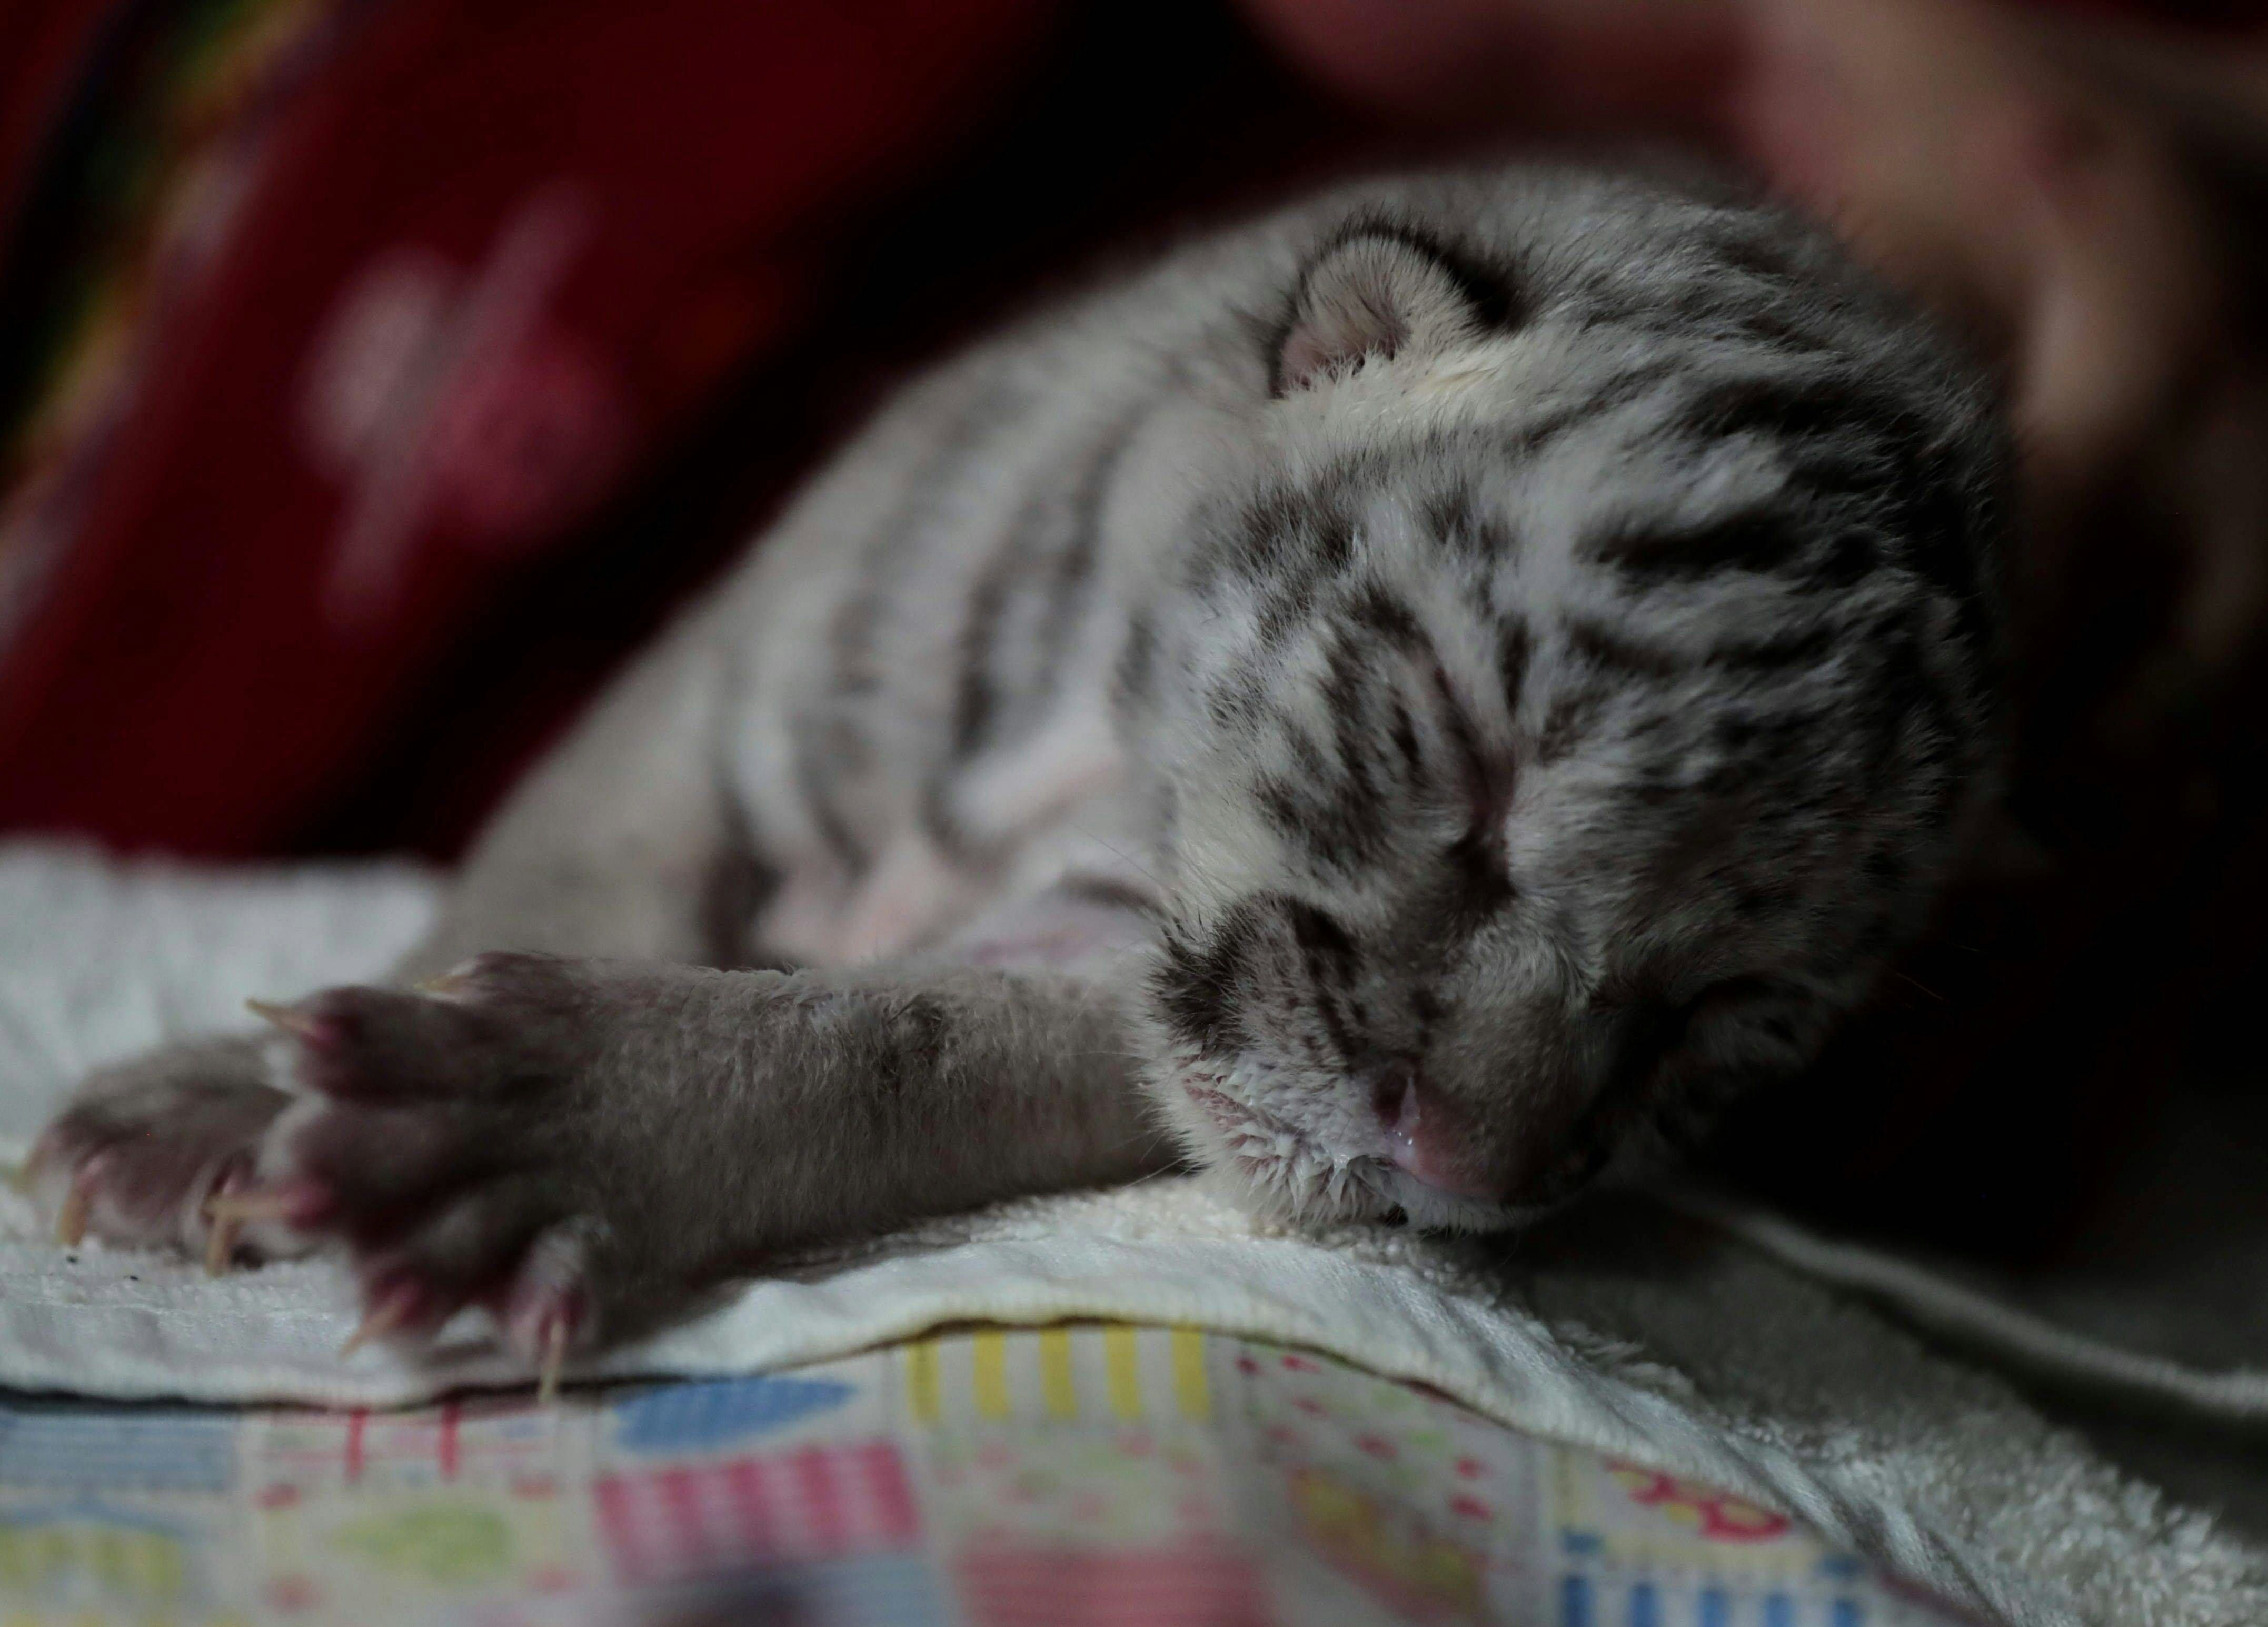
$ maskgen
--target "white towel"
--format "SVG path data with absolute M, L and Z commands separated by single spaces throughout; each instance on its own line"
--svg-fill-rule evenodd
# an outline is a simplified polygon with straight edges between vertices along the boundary
M 732 1291 L 703 1317 L 590 1365 L 582 1375 L 713 1374 L 814 1360 L 960 1320 L 1029 1323 L 1087 1316 L 1193 1323 L 1321 1348 L 1388 1375 L 1423 1381 L 1510 1425 L 1705 1479 L 1781 1508 L 1983 1616 L 2015 1623 L 2254 1627 L 2268 1623 L 2268 1556 L 2119 1472 L 1992 1375 L 1935 1354 L 1870 1308 L 1788 1263 L 1911 1301 L 1897 1282 L 1868 1281 L 1846 1251 L 1806 1261 L 1804 1237 L 1737 1210 L 1705 1218 L 1648 1201 L 1601 1204 L 1515 1240 L 1435 1240 L 1368 1227 L 1310 1238 L 1259 1227 L 1183 1179 L 1020 1204 L 918 1229 Z M 20 1147 L 83 1069 L 174 1034 L 236 1026 L 246 993 L 283 996 L 379 970 L 416 934 L 430 906 L 431 877 L 399 865 L 215 873 L 106 864 L 84 850 L 0 846 L 0 1132 Z M 410 1402 L 447 1388 L 525 1380 L 468 1319 L 425 1363 L 375 1347 L 342 1362 L 335 1352 L 354 1321 L 345 1273 L 323 1261 L 274 1266 L 212 1280 L 178 1259 L 87 1247 L 72 1256 L 36 1234 L 26 1204 L 0 1199 L 0 1385 L 98 1395 L 237 1402 Z M 1938 1306 L 1937 1323 L 1993 1348 L 2007 1343 L 1992 1307 Z

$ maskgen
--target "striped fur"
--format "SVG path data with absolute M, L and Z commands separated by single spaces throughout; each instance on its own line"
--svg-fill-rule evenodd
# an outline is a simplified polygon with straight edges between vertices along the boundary
M 1287 1218 L 1501 1226 L 1659 1157 L 1734 1090 L 1801 1070 L 1923 921 L 1993 779 L 2001 445 L 1985 395 L 1924 331 L 1796 221 L 1702 189 L 1561 170 L 1505 169 L 1377 182 L 1311 200 L 1034 320 L 917 384 L 847 451 L 732 581 L 659 644 L 521 788 L 475 849 L 397 987 L 329 990 L 278 1015 L 291 1039 L 188 1043 L 92 1076 L 40 1141 L 38 1199 L 65 1234 L 271 1255 L 340 1243 L 382 1317 L 410 1290 L 428 1322 L 481 1296 L 524 1355 L 625 1330 L 750 1260 L 1026 1192 L 1139 1178 L 1183 1149 L 1247 1202 Z M 321 1204 L 234 1237 L 205 1200 L 244 1174 Z
M 1644 1160 L 1731 1090 L 1800 1068 L 1922 921 L 1991 769 L 1998 620 L 1994 564 L 2004 450 L 1979 384 L 1808 228 L 1770 209 L 1678 187 L 1587 173 L 1514 168 L 1353 188 L 1184 252 L 1147 276 L 1034 323 L 920 386 L 796 514 L 743 589 L 750 669 L 735 772 L 762 853 L 784 880 L 756 931 L 776 953 L 865 959 L 963 940 L 990 912 L 1068 880 L 1142 899 L 1152 946 L 1101 975 L 1130 1003 L 1153 1097 L 1193 1151 L 1262 1202 L 1307 1218 L 1399 1211 L 1425 1223 L 1495 1225 Z M 1444 1194 L 1397 1167 L 1384 1122 L 1412 1087 L 1500 1202 Z

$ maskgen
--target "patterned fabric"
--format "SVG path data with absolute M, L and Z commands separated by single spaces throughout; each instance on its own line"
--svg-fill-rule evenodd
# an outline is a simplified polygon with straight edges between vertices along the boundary
M 784 1458 L 737 1457 L 723 1462 L 673 1466 L 658 1471 L 604 1475 L 593 1487 L 600 1534 L 619 1579 L 630 1583 L 858 1554 L 903 1550 L 917 1542 L 917 1522 L 902 1461 L 889 1443 L 873 1441 L 849 1447 L 812 1446 Z
M 0 1623 L 231 1627 L 438 1623 L 496 1627 L 592 1623 L 780 1622 L 843 1627 L 1392 1627 L 1403 1623 L 1550 1623 L 1556 1627 L 1941 1627 L 1954 1620 L 1778 1515 L 1705 1487 L 1513 1433 L 1440 1398 L 1317 1356 L 1189 1329 L 1089 1326 L 951 1333 L 780 1376 L 571 1393 L 549 1410 L 515 1395 L 390 1414 L 123 1408 L 11 1398 L 0 1405 Z

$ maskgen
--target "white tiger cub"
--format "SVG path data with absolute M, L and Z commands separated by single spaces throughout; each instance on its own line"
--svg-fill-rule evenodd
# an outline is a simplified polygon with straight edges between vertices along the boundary
M 1132 280 L 1034 320 L 912 386 L 518 793 L 462 869 L 438 932 L 391 987 L 342 988 L 263 1012 L 284 1032 L 174 1048 L 91 1079 L 40 1142 L 38 1183 L 60 1230 L 247 1258 L 335 1244 L 362 1275 L 370 1332 L 414 1338 L 480 1302 L 531 1358 L 622 1332 L 780 1249 L 1034 1190 L 1123 1181 L 1188 1160 L 1283 1217 L 1500 1227 L 1653 1160 L 1730 1091 L 1800 1070 L 1922 920 L 1992 775 L 2004 445 L 1987 392 L 1924 328 L 1797 220 L 1706 188 L 1572 170 L 1507 167 L 1355 185 L 1182 250 Z

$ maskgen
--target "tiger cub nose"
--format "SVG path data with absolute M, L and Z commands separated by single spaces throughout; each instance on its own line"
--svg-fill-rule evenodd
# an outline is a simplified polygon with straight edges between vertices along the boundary
M 1489 1178 L 1477 1166 L 1471 1136 L 1458 1110 L 1425 1081 L 1422 1070 L 1414 1061 L 1389 1064 L 1373 1082 L 1373 1105 L 1385 1134 L 1390 1162 L 1420 1182 L 1450 1196 L 1491 1201 L 1500 1197 L 1499 1183 Z

